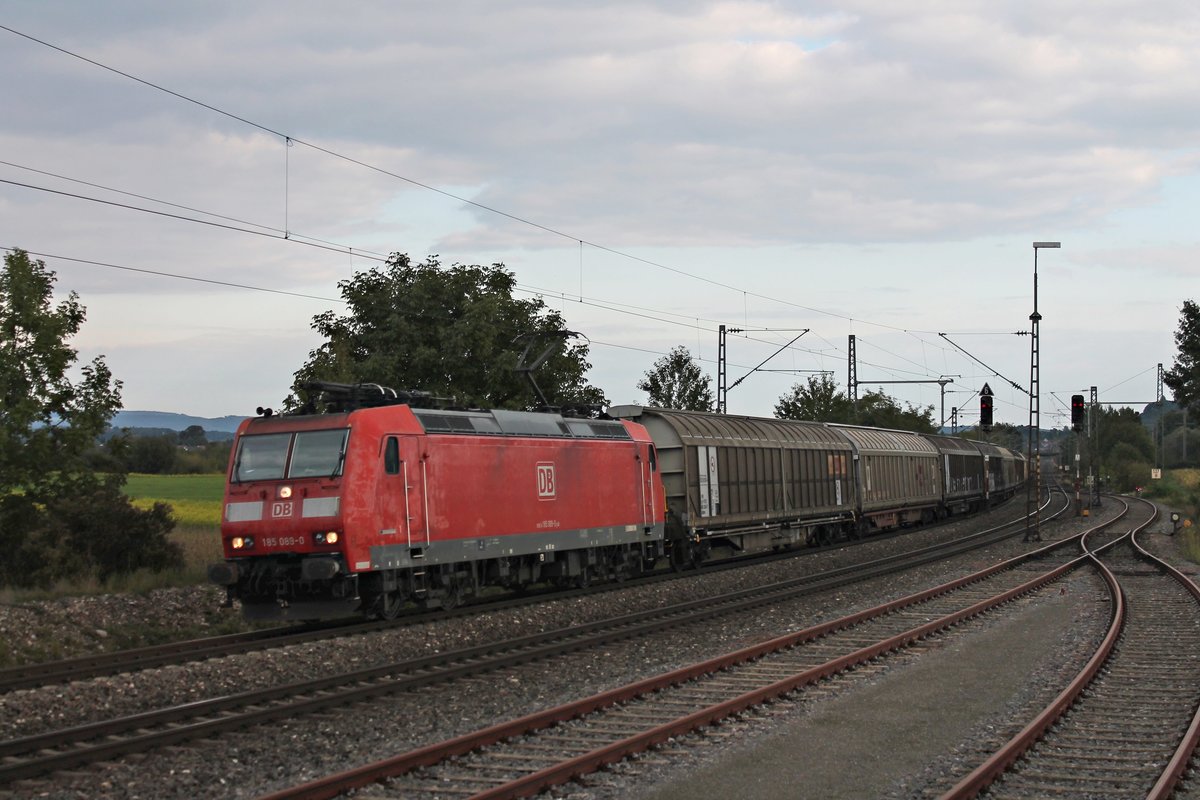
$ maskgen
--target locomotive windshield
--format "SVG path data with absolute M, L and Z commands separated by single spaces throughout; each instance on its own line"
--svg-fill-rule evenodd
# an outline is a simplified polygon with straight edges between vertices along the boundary
M 296 435 L 288 472 L 288 478 L 340 475 L 348 429 L 331 430 L 303 432 Z
M 349 429 L 328 430 L 244 436 L 240 439 L 232 477 L 234 482 L 295 478 L 336 476 L 341 472 Z

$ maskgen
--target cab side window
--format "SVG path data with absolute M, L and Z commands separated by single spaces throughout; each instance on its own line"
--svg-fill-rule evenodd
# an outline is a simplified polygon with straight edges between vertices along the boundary
M 400 471 L 400 461 L 398 443 L 397 437 L 388 437 L 385 444 L 384 461 L 385 473 L 391 475 L 397 475 Z

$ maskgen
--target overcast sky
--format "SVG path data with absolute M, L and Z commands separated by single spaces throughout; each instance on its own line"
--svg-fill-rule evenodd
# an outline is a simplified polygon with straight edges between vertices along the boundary
M 674 345 L 686 344 L 716 380 L 717 325 L 763 330 L 728 337 L 731 385 L 806 327 L 811 331 L 729 392 L 730 412 L 769 415 L 778 397 L 819 369 L 846 388 L 848 334 L 857 336 L 859 390 L 878 389 L 941 414 L 942 394 L 936 380 L 947 377 L 944 409 L 964 405 L 963 422 L 974 424 L 983 383 L 995 390 L 998 422 L 1028 421 L 1035 241 L 1061 241 L 1062 249 L 1037 252 L 1042 425 L 1066 425 L 1069 396 L 1097 385 L 1101 401 L 1153 401 L 1158 363 L 1171 368 L 1181 301 L 1196 297 L 1200 262 L 1200 8 L 1189 2 L 831 2 L 827 3 L 573 2 L 113 2 L 0 2 L 0 99 L 0 245 L 37 252 L 89 310 L 76 344 L 84 362 L 101 354 L 124 385 L 124 407 L 219 416 L 279 403 L 316 339 L 311 317 L 339 305 L 337 283 L 393 251 L 455 263 L 505 263 L 526 292 L 541 292 L 591 344 L 592 380 L 616 403 L 644 401 L 636 380 Z M 227 287 L 190 278 L 272 290 Z

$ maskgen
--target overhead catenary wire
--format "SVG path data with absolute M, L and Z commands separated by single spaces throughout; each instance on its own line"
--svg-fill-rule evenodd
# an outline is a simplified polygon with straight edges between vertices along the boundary
M 804 305 L 723 282 L 616 249 L 445 190 L 309 141 L 195 98 L 8 26 L 0 24 L 0 29 L 88 64 L 279 138 L 287 146 L 300 145 L 334 158 L 395 179 L 561 238 L 591 247 L 597 250 L 721 288 L 742 293 L 744 304 L 747 297 L 764 300 L 822 315 L 890 330 L 905 332 L 912 331 L 901 327 L 858 318 L 837 312 Z M 934 331 L 916 331 L 933 335 Z M 285 221 L 284 238 L 288 238 Z
M 883 329 L 906 333 L 927 344 L 918 334 L 934 335 L 933 331 L 906 328 L 854 317 L 850 315 L 796 303 L 750 290 L 683 270 L 594 242 L 586 239 L 453 193 L 305 140 L 150 81 L 1 24 L 0 29 L 117 75 L 241 123 L 281 139 L 285 147 L 285 195 L 284 226 L 282 230 L 221 215 L 180 206 L 175 206 L 237 225 L 186 217 L 182 215 L 96 198 L 0 179 L 4 183 L 107 204 L 111 206 L 193 222 L 219 228 L 292 241 L 335 252 L 345 253 L 352 258 L 356 249 L 360 256 L 380 261 L 386 260 L 383 256 L 361 248 L 355 248 L 295 233 L 289 230 L 288 212 L 290 169 L 286 149 L 299 145 L 343 161 L 407 183 L 562 238 L 570 239 L 578 244 L 580 251 L 579 286 L 579 302 L 585 302 L 583 291 L 583 249 L 585 245 L 604 252 L 721 288 L 742 293 L 744 310 L 748 314 L 748 297 L 766 300 L 789 307 L 847 321 L 851 324 L 855 321 Z M 892 374 L 927 374 L 866 362 L 861 362 Z M 218 281 L 207 281 L 235 288 L 244 288 L 262 291 L 277 291 Z M 919 367 L 918 363 L 880 347 L 883 352 Z M 804 348 L 794 349 L 820 357 L 824 356 L 821 351 Z M 590 304 L 607 310 L 620 311 L 614 307 L 595 302 Z M 195 277 L 160 273 L 186 280 L 202 280 Z M 276 290 L 282 294 L 290 294 L 301 297 L 314 296 Z M 659 322 L 677 324 L 659 317 L 649 317 Z M 66 180 L 76 180 L 63 176 L 54 176 Z M 165 201 L 150 200 L 172 206 Z M 833 346 L 834 351 L 841 352 L 840 348 Z M 22 169 L 28 168 L 5 162 Z M 133 197 L 146 198 L 130 193 Z M 752 341 L 762 341 L 746 337 Z
M 92 202 L 198 224 L 211 226 L 232 231 L 270 237 L 353 256 L 355 251 L 352 247 L 298 234 L 291 234 L 287 231 L 237 218 L 220 215 L 200 209 L 171 203 L 144 195 L 140 195 L 85 181 L 81 181 L 8 162 L 0 162 L 23 169 L 87 185 L 107 191 L 112 191 L 208 216 L 214 216 L 239 225 L 227 224 L 95 197 L 0 178 L 0 183 L 36 190 L 80 200 Z M 144 270 L 148 273 L 188 280 L 216 283 L 230 287 L 268 291 L 260 287 L 252 287 L 228 282 L 210 281 L 192 276 Z M 612 304 L 601 302 L 590 302 L 581 295 L 578 302 L 595 307 L 626 313 Z M 388 260 L 383 255 L 360 249 L 357 253 L 362 257 L 381 262 Z M 636 314 L 642 317 L 665 323 L 693 327 L 688 323 L 679 323 L 646 314 Z M 527 293 L 537 295 L 554 295 L 554 290 L 536 289 L 524 289 Z M 807 348 L 788 348 L 816 355 L 820 352 Z M 740 338 L 764 344 L 772 344 L 747 335 Z M 881 369 L 888 370 L 886 366 L 862 362 Z M 115 267 L 136 272 L 136 268 Z M 299 296 L 312 297 L 296 293 L 280 292 Z M 921 374 L 902 370 L 907 374 Z M 66 260 L 73 260 L 62 256 L 57 257 Z M 101 265 L 100 262 L 85 262 Z M 670 313 L 655 310 L 655 313 Z M 73 259 L 84 263 L 83 259 Z
M 160 277 L 196 282 L 230 288 L 260 292 L 346 305 L 347 301 L 343 298 L 335 298 L 209 278 L 98 261 L 29 250 L 25 250 L 28 254 L 36 257 L 138 273 Z M 590 343 L 609 347 L 647 353 L 652 355 L 667 356 L 667 352 L 589 339 Z M 411 319 L 447 319 L 448 317 L 437 315 L 407 313 L 405 317 Z M 13 252 L 21 248 L 0 246 L 0 250 Z M 528 289 L 521 289 L 524 293 L 535 294 L 541 293 Z M 712 361 L 699 356 L 697 360 Z M 731 366 L 745 367 L 740 364 L 731 364 Z M 621 313 L 620 309 L 612 309 Z

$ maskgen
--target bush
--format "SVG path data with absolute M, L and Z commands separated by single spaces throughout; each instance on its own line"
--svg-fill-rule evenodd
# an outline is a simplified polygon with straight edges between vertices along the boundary
M 83 561 L 71 548 L 61 525 L 51 525 L 45 507 L 26 495 L 14 493 L 0 499 L 0 550 L 5 554 L 0 560 L 0 587 L 39 588 L 48 589 L 58 580 L 78 576 L 83 570 Z
M 148 511 L 136 508 L 113 481 L 98 484 L 89 492 L 62 496 L 47 509 L 57 524 L 65 526 L 67 540 L 75 553 L 80 554 L 102 583 L 115 575 L 131 573 L 141 569 L 164 570 L 183 568 L 183 557 L 180 548 L 166 537 L 175 526 L 169 505 L 156 502 Z
M 20 494 L 9 495 L 0 502 L 0 544 L 6 557 L 0 560 L 0 586 L 19 588 L 48 588 L 58 581 L 94 576 L 103 583 L 116 575 L 131 573 L 140 569 L 163 570 L 182 568 L 182 550 L 166 537 L 175 525 L 168 506 L 160 502 L 146 510 L 137 509 L 121 491 L 119 479 L 98 480 L 88 475 L 77 478 L 44 504 Z

